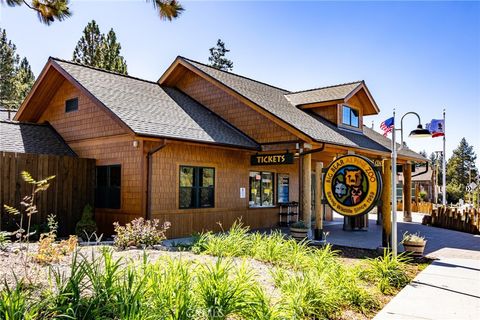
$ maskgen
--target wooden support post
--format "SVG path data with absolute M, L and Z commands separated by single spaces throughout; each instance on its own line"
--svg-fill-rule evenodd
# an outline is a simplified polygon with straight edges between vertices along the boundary
M 403 179 L 404 177 L 403 193 L 404 197 L 403 198 L 404 207 L 403 216 L 403 220 L 406 222 L 411 222 L 412 220 L 412 191 L 411 193 L 412 187 L 411 178 L 412 172 L 411 165 L 412 164 L 408 163 L 403 165 Z
M 312 194 L 311 185 L 311 154 L 306 154 L 301 158 L 303 158 L 302 169 L 302 201 L 303 219 L 307 227 L 311 229 L 311 220 L 312 216 L 311 207 L 311 192 Z
M 314 235 L 316 240 L 323 240 L 323 203 L 322 205 L 323 191 L 322 187 L 323 185 L 323 173 L 322 175 L 323 167 L 323 162 L 316 162 L 315 171 L 316 178 L 315 180 L 316 184 L 315 205 L 315 230 Z
M 382 178 L 383 186 L 381 196 L 382 204 L 381 208 L 382 218 L 382 246 L 385 247 L 391 248 L 391 237 L 392 223 L 391 218 L 392 206 L 391 202 L 392 194 L 391 196 L 392 188 L 391 180 L 392 176 L 392 170 L 391 166 L 392 162 L 391 159 L 384 159 L 383 162 Z

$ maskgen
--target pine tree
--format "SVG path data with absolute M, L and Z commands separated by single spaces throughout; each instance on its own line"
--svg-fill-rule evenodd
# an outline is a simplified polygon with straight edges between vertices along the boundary
M 94 67 L 101 68 L 106 70 L 113 71 L 124 74 L 127 74 L 127 65 L 124 58 L 120 55 L 121 45 L 117 41 L 116 35 L 113 29 L 110 30 L 106 36 L 101 32 L 99 27 L 95 20 L 88 23 L 83 32 L 83 34 L 74 50 L 73 57 L 73 61 Z
M 31 67 L 27 59 L 23 58 L 20 63 L 19 67 L 17 69 L 16 77 L 15 79 L 16 91 L 18 106 L 22 103 L 25 98 L 30 91 L 35 81 L 35 77 L 31 69 Z
M 106 36 L 104 41 L 102 50 L 103 56 L 103 62 L 102 67 L 106 70 L 115 71 L 123 74 L 127 74 L 127 65 L 125 59 L 120 55 L 121 45 L 117 40 L 116 35 L 113 29 L 111 29 Z
M 208 59 L 210 63 L 210 67 L 211 66 L 220 70 L 227 71 L 231 71 L 233 68 L 233 62 L 225 57 L 228 52 L 230 52 L 230 50 L 225 48 L 225 43 L 220 39 L 218 39 L 216 46 L 209 49 L 210 51 L 210 56 Z
M 83 31 L 83 34 L 74 50 L 73 55 L 73 61 L 94 67 L 101 67 L 103 63 L 102 59 L 103 57 L 102 48 L 103 50 L 104 37 L 101 33 L 98 25 L 95 20 L 93 20 L 87 24 Z
M 30 9 L 36 11 L 39 19 L 44 24 L 49 25 L 56 20 L 61 21 L 71 16 L 72 14 L 69 8 L 69 0 L 0 0 L 0 3 L 5 3 L 10 7 L 25 5 Z M 179 17 L 184 10 L 181 4 L 176 0 L 147 0 L 147 2 L 151 2 L 153 6 L 158 12 L 160 19 L 171 21 Z
M 16 67 L 18 63 L 19 57 L 16 53 L 16 46 L 9 40 L 7 38 L 6 30 L 0 28 L 0 107 L 14 108 L 16 105 L 16 89 L 15 85 Z
M 469 184 L 470 180 L 477 176 L 478 171 L 475 165 L 476 157 L 475 153 L 473 150 L 473 146 L 469 145 L 465 138 L 462 138 L 458 147 L 453 152 L 452 158 L 448 159 L 446 176 L 447 184 L 447 200 L 450 202 L 458 202 L 459 199 L 465 197 L 465 187 Z
M 17 109 L 31 88 L 35 79 L 28 62 L 24 57 L 19 65 L 20 58 L 16 51 L 16 46 L 7 37 L 6 30 L 0 28 L 0 107 L 4 107 L 12 109 Z

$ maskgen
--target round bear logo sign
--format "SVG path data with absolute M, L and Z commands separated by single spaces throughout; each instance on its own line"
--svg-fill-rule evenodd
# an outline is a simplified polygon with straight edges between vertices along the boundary
M 382 184 L 381 177 L 371 161 L 361 156 L 355 155 L 348 155 L 337 158 L 329 165 L 324 176 L 323 187 L 327 203 L 331 206 L 333 210 L 345 216 L 356 216 L 364 214 L 370 211 L 376 204 L 381 192 Z

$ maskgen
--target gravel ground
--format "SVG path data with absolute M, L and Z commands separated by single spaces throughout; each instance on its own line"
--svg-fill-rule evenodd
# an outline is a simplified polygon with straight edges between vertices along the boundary
M 39 288 L 44 288 L 49 286 L 51 282 L 50 271 L 52 267 L 67 275 L 69 275 L 70 271 L 71 254 L 64 257 L 60 262 L 49 265 L 41 265 L 28 259 L 27 264 L 24 263 L 25 251 L 22 252 L 17 244 L 13 244 L 7 252 L 0 251 L 0 290 L 7 284 L 14 287 L 17 278 L 24 278 L 27 273 L 32 285 L 33 284 Z M 271 275 L 272 266 L 253 259 L 243 258 L 231 258 L 235 264 L 242 264 L 245 260 L 255 273 L 256 280 L 263 286 L 268 294 L 275 300 L 280 297 L 280 292 L 274 285 L 273 279 Z M 154 262 L 160 259 L 168 257 L 193 261 L 199 264 L 206 264 L 216 262 L 218 258 L 206 255 L 197 255 L 187 251 L 171 251 L 148 249 L 144 251 L 148 254 L 149 262 Z M 373 250 L 357 249 L 336 246 L 334 249 L 339 251 L 339 258 L 344 264 L 351 265 L 358 263 L 366 257 L 375 257 L 379 255 Z M 133 249 L 120 251 L 113 249 L 113 255 L 114 259 L 122 257 L 126 260 L 130 260 L 138 262 L 143 261 L 144 250 L 138 249 Z M 101 249 L 106 246 L 82 246 L 77 250 L 89 259 L 93 256 L 97 256 L 101 255 Z M 348 310 L 342 315 L 342 319 L 368 319 L 375 315 L 365 315 Z M 421 270 L 424 266 L 420 264 L 409 266 L 409 273 L 413 276 Z M 389 302 L 393 296 L 382 296 L 380 302 L 382 306 Z M 35 252 L 38 246 L 34 243 L 29 246 L 29 252 Z M 419 263 L 429 262 L 422 259 Z

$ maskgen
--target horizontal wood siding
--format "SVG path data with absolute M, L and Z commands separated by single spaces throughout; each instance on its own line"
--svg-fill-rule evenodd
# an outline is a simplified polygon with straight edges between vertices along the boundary
M 289 196 L 291 201 L 298 201 L 298 170 L 297 159 L 293 165 L 265 166 L 250 166 L 250 153 L 242 151 L 199 146 L 176 143 L 171 143 L 153 155 L 152 190 L 152 217 L 171 222 L 172 226 L 168 236 L 173 237 L 185 236 L 206 230 L 220 231 L 222 229 L 228 229 L 235 220 L 242 218 L 243 222 L 253 228 L 270 227 L 276 226 L 278 219 L 278 208 L 262 208 L 252 209 L 248 208 L 249 184 L 249 171 L 271 171 L 277 173 L 288 173 L 290 177 L 290 192 Z M 202 209 L 179 209 L 179 165 L 207 166 L 215 168 L 215 207 Z M 246 199 L 240 199 L 240 187 L 246 188 Z
M 255 140 L 260 143 L 291 140 L 299 139 L 286 130 L 251 108 L 204 79 L 188 70 L 176 84 L 176 87 L 200 103 L 207 107 L 237 128 Z
M 32 193 L 32 186 L 24 182 L 20 174 L 23 170 L 29 172 L 35 180 L 39 180 L 53 175 L 57 176 L 51 182 L 48 190 L 38 193 L 36 204 L 39 212 L 32 216 L 32 224 L 45 224 L 49 214 L 55 214 L 59 223 L 59 235 L 63 236 L 74 233 L 76 224 L 79 220 L 84 207 L 88 204 L 93 204 L 94 198 L 94 187 L 95 161 L 91 159 L 84 159 L 72 157 L 16 153 L 0 152 L 0 208 L 2 229 L 15 229 L 15 223 L 4 209 L 4 203 L 19 209 L 23 197 Z
M 102 108 L 92 101 L 68 81 L 64 81 L 51 100 L 40 118 L 39 122 L 49 121 L 66 142 L 98 137 L 115 135 L 125 133 L 125 130 Z M 65 101 L 74 98 L 78 98 L 78 110 L 66 113 L 65 110 Z

